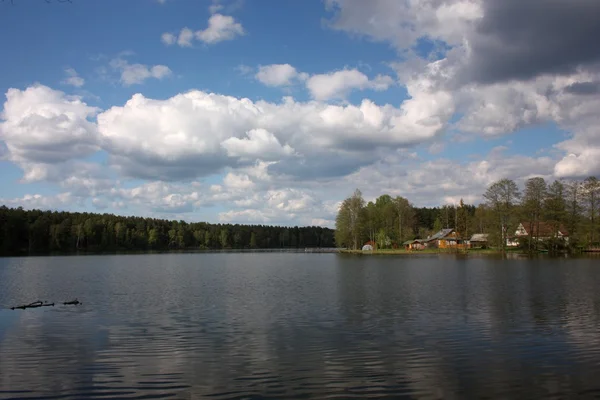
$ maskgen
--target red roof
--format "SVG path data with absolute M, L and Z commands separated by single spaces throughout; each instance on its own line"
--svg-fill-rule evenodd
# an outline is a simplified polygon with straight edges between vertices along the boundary
M 533 227 L 532 232 L 533 232 L 533 236 L 538 237 L 550 237 L 556 235 L 556 230 L 555 232 L 556 227 L 549 223 L 540 221 L 539 223 L 521 222 L 521 223 L 528 235 L 531 234 L 529 231 L 531 227 Z M 568 232 L 562 223 L 558 228 L 558 229 L 563 236 L 568 236 Z M 538 223 L 539 225 L 539 234 L 538 231 Z

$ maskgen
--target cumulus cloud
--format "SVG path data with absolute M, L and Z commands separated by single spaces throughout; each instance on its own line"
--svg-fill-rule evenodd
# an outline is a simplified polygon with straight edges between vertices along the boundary
M 328 24 L 333 29 L 340 30 L 367 37 L 373 40 L 389 42 L 399 49 L 405 49 L 411 47 L 418 39 L 426 37 L 432 40 L 441 40 L 452 45 L 460 44 L 463 39 L 464 32 L 473 29 L 475 24 L 483 15 L 481 2 L 477 0 L 459 0 L 416 2 L 389 0 L 374 0 L 370 1 L 352 0 L 325 0 L 326 8 L 334 14 Z
M 343 99 L 353 90 L 361 90 L 370 89 L 378 91 L 384 91 L 394 84 L 394 79 L 389 76 L 383 75 L 378 75 L 373 79 L 369 79 L 369 77 L 356 69 L 345 69 L 324 74 L 320 74 L 310 75 L 304 72 L 299 72 L 296 68 L 289 64 L 270 64 L 272 65 L 260 66 L 254 78 L 267 86 L 274 87 L 290 86 L 298 83 L 305 82 L 306 88 L 315 100 Z
M 152 78 L 160 80 L 169 76 L 173 73 L 170 68 L 164 65 L 155 65 L 153 66 L 136 63 L 131 65 L 126 59 L 119 57 L 110 61 L 110 67 L 114 70 L 119 71 L 120 75 L 120 81 L 124 86 L 128 86 L 142 83 L 146 80 Z
M 257 80 L 266 85 L 275 87 L 282 86 L 288 86 L 300 81 L 306 80 L 308 76 L 306 73 L 300 73 L 294 67 L 289 64 L 271 64 L 273 65 L 259 66 L 258 71 L 255 76 Z
M 176 44 L 182 47 L 191 47 L 195 39 L 205 44 L 210 45 L 225 41 L 233 40 L 237 37 L 245 35 L 246 33 L 242 25 L 231 16 L 223 15 L 215 12 L 208 20 L 208 26 L 204 29 L 194 31 L 187 27 L 182 28 L 178 35 L 168 32 L 161 34 L 161 41 L 166 45 L 171 45 Z
M 98 108 L 88 106 L 80 97 L 68 95 L 41 85 L 35 85 L 24 90 L 14 89 L 9 89 L 6 94 L 6 100 L 1 117 L 0 130 L 0 138 L 6 146 L 6 152 L 5 157 L 27 170 L 31 180 L 45 177 L 40 172 L 45 164 L 59 163 L 91 154 L 99 149 L 98 133 L 96 124 L 87 120 L 98 113 Z
M 400 61 L 391 63 L 408 96 L 400 105 L 378 105 L 367 98 L 357 104 L 327 104 L 329 100 L 345 99 L 352 90 L 384 90 L 396 82 L 388 76 L 369 76 L 353 68 L 311 76 L 286 63 L 239 69 L 267 86 L 282 87 L 304 84 L 313 100 L 301 102 L 289 97 L 275 103 L 193 90 L 164 99 L 153 99 L 140 94 L 101 113 L 81 100 L 42 86 L 8 92 L 0 127 L 0 154 L 24 168 L 24 179 L 53 181 L 72 199 L 92 199 L 96 208 L 129 206 L 150 214 L 186 214 L 215 203 L 226 209 L 218 216 L 221 222 L 246 222 L 332 225 L 339 202 L 358 186 L 370 200 L 384 192 L 405 196 L 418 205 L 433 205 L 465 199 L 476 203 L 490 182 L 506 177 L 522 182 L 529 177 L 583 177 L 600 172 L 600 136 L 595 129 L 600 123 L 600 63 L 593 43 L 597 2 L 577 0 L 567 3 L 552 0 L 543 9 L 537 0 L 529 2 L 484 0 L 405 1 L 383 0 L 325 0 L 332 15 L 329 27 L 375 41 L 387 42 L 398 50 Z M 556 144 L 550 157 L 510 155 L 505 148 L 496 148 L 480 157 L 461 162 L 444 158 L 444 134 L 450 127 L 456 134 L 498 137 L 534 125 L 553 123 L 566 131 L 568 139 Z M 164 33 L 161 39 L 167 45 L 191 46 L 199 42 L 210 44 L 244 35 L 244 28 L 231 17 L 226 17 L 220 3 L 215 3 L 207 28 L 199 31 L 185 28 L 178 33 Z M 121 179 L 140 178 L 148 181 L 135 187 L 126 187 L 80 160 L 99 149 L 107 153 L 111 173 Z M 122 80 L 134 83 L 170 73 L 142 65 L 123 78 L 124 69 L 138 64 L 113 63 Z M 437 155 L 436 161 L 422 161 L 411 147 L 419 145 Z M 420 58 L 412 48 L 426 40 L 434 50 Z M 55 204 L 42 197 L 5 201 Z M 219 174 L 220 182 L 207 184 L 195 180 Z M 560 29 L 551 21 L 562 21 Z
M 247 137 L 241 139 L 236 137 L 232 137 L 225 140 L 221 144 L 226 150 L 229 156 L 236 157 L 249 157 L 254 160 L 259 159 L 266 160 L 275 159 L 277 160 L 286 155 L 290 155 L 294 153 L 294 149 L 287 144 L 282 146 L 278 139 L 270 132 L 264 129 L 253 129 L 246 133 Z
M 85 84 L 85 80 L 81 77 L 78 74 L 75 69 L 71 68 L 66 68 L 65 71 L 66 76 L 65 78 L 61 83 L 79 88 L 83 86 Z
M 195 32 L 197 39 L 205 43 L 212 44 L 223 41 L 232 40 L 237 36 L 241 36 L 245 34 L 245 32 L 241 24 L 235 21 L 234 17 L 217 14 L 213 14 L 209 19 L 207 28 L 206 29 Z
M 83 204 L 81 200 L 73 197 L 70 193 L 66 192 L 55 195 L 47 196 L 39 194 L 27 194 L 22 197 L 16 198 L 0 198 L 0 204 L 10 207 L 22 207 L 26 209 L 59 210 L 67 210 L 71 209 L 75 206 L 82 206 Z
M 371 80 L 363 73 L 355 69 L 346 69 L 329 73 L 313 75 L 307 80 L 306 85 L 313 98 L 320 100 L 325 100 L 337 98 L 345 98 L 351 90 L 358 90 L 371 89 L 379 91 L 386 90 L 394 83 L 392 77 L 380 75 Z
M 161 41 L 166 45 L 171 45 L 176 43 L 177 41 L 177 36 L 172 33 L 166 32 L 161 35 Z
M 514 132 L 526 127 L 546 123 L 554 123 L 573 134 L 569 140 L 555 147 L 565 152 L 565 157 L 555 168 L 558 176 L 578 176 L 583 173 L 600 173 L 595 150 L 600 144 L 593 138 L 598 135 L 588 128 L 598 125 L 597 108 L 600 94 L 598 87 L 600 68 L 600 57 L 593 40 L 600 32 L 595 16 L 600 10 L 600 3 L 586 0 L 569 2 L 536 0 L 532 1 L 458 0 L 423 2 L 329 0 L 325 3 L 333 14 L 329 27 L 374 40 L 388 42 L 399 50 L 405 61 L 392 64 L 413 98 L 446 96 L 460 118 L 453 126 L 459 130 L 489 136 L 496 136 Z M 423 39 L 443 44 L 443 51 L 433 59 L 420 59 L 410 49 Z M 562 28 L 557 29 L 557 20 Z
M 277 166 L 291 175 L 314 169 L 316 164 L 325 170 L 328 163 L 348 163 L 350 170 L 377 157 L 376 153 L 367 154 L 369 149 L 409 146 L 435 137 L 444 127 L 441 121 L 447 118 L 444 114 L 452 112 L 443 95 L 436 94 L 434 98 L 428 95 L 417 96 L 399 109 L 389 105 L 379 106 L 367 100 L 357 106 L 351 105 L 339 106 L 316 102 L 301 103 L 287 97 L 282 103 L 258 102 L 194 90 L 165 100 L 153 100 L 136 93 L 123 107 L 116 106 L 98 115 L 98 124 L 104 148 L 128 175 L 147 178 L 178 179 L 215 173 L 225 166 L 240 166 L 241 158 L 255 157 L 269 159 L 278 154 L 282 156 L 294 152 L 299 156 L 289 160 L 293 167 Z
M 136 205 L 153 212 L 166 213 L 181 213 L 190 212 L 202 204 L 201 196 L 198 190 L 198 185 L 176 185 L 158 181 L 146 183 L 136 187 L 127 189 L 123 188 L 116 188 L 111 190 L 107 195 L 113 202 L 121 200 L 127 201 L 125 204 Z

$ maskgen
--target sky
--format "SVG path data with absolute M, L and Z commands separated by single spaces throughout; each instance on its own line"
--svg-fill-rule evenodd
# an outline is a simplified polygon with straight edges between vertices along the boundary
M 368 202 L 385 193 L 406 197 L 416 206 L 455 204 L 461 199 L 477 205 L 488 185 L 501 178 L 511 178 L 522 184 L 527 178 L 578 179 L 600 174 L 600 23 L 600 3 L 596 0 L 316 0 L 271 2 L 252 0 L 4 0 L 0 2 L 0 34 L 4 38 L 0 68 L 0 204 L 15 207 L 97 212 L 216 223 L 333 226 L 340 202 L 359 188 Z

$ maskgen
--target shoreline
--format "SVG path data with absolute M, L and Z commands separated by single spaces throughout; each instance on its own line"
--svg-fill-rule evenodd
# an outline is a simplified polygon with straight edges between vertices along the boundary
M 467 250 L 445 249 L 433 249 L 415 250 L 393 249 L 387 249 L 368 251 L 343 249 L 338 252 L 341 254 L 353 254 L 376 255 L 414 255 L 425 254 L 429 255 L 434 254 L 458 254 L 462 255 L 475 254 L 502 254 L 502 250 L 492 249 L 475 249 Z M 527 254 L 517 250 L 509 250 L 505 253 L 518 254 Z

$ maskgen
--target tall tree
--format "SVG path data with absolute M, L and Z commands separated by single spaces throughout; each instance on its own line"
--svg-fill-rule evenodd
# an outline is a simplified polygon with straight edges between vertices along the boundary
M 229 235 L 227 229 L 222 229 L 220 232 L 220 243 L 222 248 L 227 248 L 229 244 Z
M 599 204 L 600 206 L 600 182 L 596 177 L 590 176 L 583 181 L 583 193 L 584 206 L 587 213 L 588 220 L 589 242 L 591 244 L 596 244 L 597 239 Z
M 497 232 L 500 238 L 502 251 L 505 252 L 510 224 L 513 211 L 516 203 L 520 197 L 520 193 L 518 187 L 515 182 L 509 179 L 501 179 L 490 186 L 483 196 L 491 210 L 493 211 L 496 222 Z
M 544 204 L 544 218 L 553 228 L 554 233 L 557 234 L 561 226 L 565 221 L 567 213 L 566 200 L 566 189 L 564 183 L 556 179 L 548 188 L 547 195 Z
M 378 224 L 379 218 L 380 220 L 378 213 L 379 211 L 375 203 L 369 202 L 366 207 L 366 212 L 365 210 L 367 222 L 364 224 L 367 231 L 367 236 L 371 242 L 375 242 L 376 238 L 377 230 L 379 226 Z
M 529 234 L 528 246 L 530 251 L 532 250 L 532 243 L 535 243 L 535 248 L 537 251 L 540 225 L 543 207 L 547 192 L 547 185 L 544 179 L 540 177 L 535 177 L 527 180 L 525 184 L 525 188 L 522 201 L 522 209 L 527 218 L 529 227 L 528 225 L 526 228 Z
M 356 189 L 354 193 L 351 197 L 344 200 L 342 204 L 336 220 L 336 243 L 351 246 L 354 250 L 358 249 L 360 243 L 363 220 L 365 203 L 360 190 Z
M 566 202 L 566 216 L 565 214 L 567 228 L 572 242 L 580 240 L 580 231 L 579 227 L 581 220 L 582 207 L 581 206 L 581 199 L 582 185 L 580 181 L 575 180 L 566 184 L 565 188 Z
M 457 214 L 456 218 L 457 222 L 455 228 L 461 237 L 465 238 L 469 238 L 468 225 L 469 227 L 468 220 L 468 212 L 464 203 L 463 199 L 461 198 L 459 203 L 459 207 L 457 209 Z
M 412 226 L 412 222 L 414 217 L 414 212 L 411 205 L 407 199 L 400 196 L 397 196 L 393 201 L 394 208 L 396 213 L 398 230 L 397 234 L 398 234 L 397 238 L 398 243 L 402 243 L 406 237 L 410 234 L 408 227 Z

